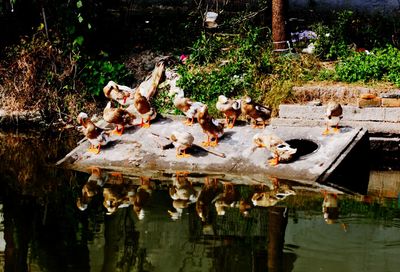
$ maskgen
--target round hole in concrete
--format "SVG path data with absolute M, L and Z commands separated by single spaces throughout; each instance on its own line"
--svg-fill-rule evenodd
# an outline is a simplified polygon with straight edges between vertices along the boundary
M 318 149 L 319 145 L 316 143 L 310 140 L 306 139 L 292 139 L 285 141 L 293 148 L 297 148 L 296 157 L 298 157 L 304 156 L 310 154 L 316 150 Z

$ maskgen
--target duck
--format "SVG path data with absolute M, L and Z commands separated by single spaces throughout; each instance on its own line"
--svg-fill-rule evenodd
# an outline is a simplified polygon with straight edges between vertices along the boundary
M 212 202 L 216 197 L 218 195 L 221 193 L 221 190 L 218 182 L 216 178 L 211 179 L 210 181 L 209 177 L 205 177 L 204 185 L 202 187 L 199 193 L 199 195 L 196 204 L 196 212 L 199 217 L 202 221 L 202 222 L 206 222 L 209 218 L 210 208 Z
M 77 119 L 78 123 L 82 126 L 82 131 L 84 135 L 88 140 L 90 144 L 90 148 L 87 150 L 90 152 L 97 154 L 100 152 L 101 146 L 105 146 L 106 145 L 111 141 L 110 136 L 110 131 L 107 131 L 101 128 L 96 126 L 91 120 L 86 113 L 82 112 L 78 115 Z
M 103 87 L 103 91 L 105 96 L 110 99 L 116 101 L 122 106 L 127 106 L 133 104 L 134 102 L 133 98 L 134 94 L 134 89 L 131 88 L 127 86 L 121 85 L 118 84 L 113 81 L 109 81 L 105 87 Z
M 342 107 L 340 103 L 334 101 L 330 101 L 327 105 L 325 120 L 326 122 L 326 128 L 322 134 L 326 135 L 330 134 L 330 130 L 329 127 L 334 127 L 333 132 L 336 133 L 340 132 L 340 130 L 338 127 L 340 121 L 343 117 L 343 111 Z
M 186 153 L 186 150 L 191 147 L 194 141 L 194 138 L 192 134 L 188 132 L 184 131 L 183 132 L 177 131 L 173 131 L 170 136 L 170 138 L 174 145 L 176 149 L 176 157 L 179 158 L 187 158 L 191 156 L 191 155 Z
M 181 88 L 177 87 L 175 87 L 170 90 L 170 95 L 175 95 L 173 101 L 174 106 L 179 110 L 183 112 L 187 119 L 184 123 L 185 124 L 189 126 L 191 126 L 194 124 L 194 120 L 197 115 L 198 110 L 205 104 L 202 103 L 193 101 L 189 98 L 184 97 L 184 92 Z
M 154 68 L 151 74 L 138 86 L 138 90 L 139 89 L 141 94 L 149 100 L 153 97 L 156 92 L 157 88 L 162 77 L 163 73 L 165 67 L 164 60 L 160 60 L 160 61 L 156 63 Z
M 131 203 L 133 206 L 133 210 L 136 214 L 137 215 L 139 220 L 143 220 L 145 216 L 145 214 L 143 208 L 148 202 L 152 194 L 154 186 L 148 177 L 141 176 L 140 179 L 140 186 L 137 188 L 133 198 L 131 198 Z
M 82 211 L 86 210 L 88 206 L 88 204 L 95 195 L 97 195 L 108 179 L 107 174 L 104 173 L 100 168 L 92 166 L 92 167 L 88 168 L 91 170 L 91 174 L 88 179 L 84 186 L 82 188 L 82 194 L 77 200 L 77 207 Z
M 134 94 L 134 99 L 133 97 L 134 102 L 133 107 L 134 105 L 134 109 L 138 115 L 141 119 L 141 121 L 140 126 L 144 128 L 149 128 L 150 126 L 150 121 L 154 119 L 157 115 L 157 113 L 153 107 L 151 105 L 149 101 L 146 97 L 142 95 L 139 89 L 137 89 Z M 144 121 L 146 118 L 146 124 Z M 130 112 L 128 109 L 127 110 Z
M 324 197 L 322 205 L 322 211 L 324 219 L 327 224 L 333 224 L 339 217 L 339 212 L 337 194 L 331 193 L 324 191 Z
M 176 172 L 176 177 L 172 185 L 169 190 L 170 197 L 174 200 L 186 200 L 192 203 L 196 202 L 198 197 L 198 193 L 197 192 L 193 187 L 192 183 L 189 180 L 186 172 Z
M 206 141 L 201 144 L 205 147 L 210 146 L 214 147 L 218 145 L 218 139 L 223 136 L 224 132 L 224 125 L 213 118 L 208 112 L 208 107 L 207 105 L 203 105 L 199 110 L 197 114 L 197 118 L 200 125 L 203 130 L 203 131 L 207 136 L 207 141 Z M 214 141 L 212 143 L 211 140 L 213 137 Z
M 91 174 L 86 183 L 83 187 L 82 189 L 82 193 L 87 195 L 91 197 L 95 196 L 108 180 L 108 175 L 101 170 L 100 168 L 92 166 L 91 168 L 90 166 Z
M 269 165 L 274 166 L 278 165 L 281 162 L 288 162 L 292 160 L 298 149 L 290 147 L 290 145 L 284 141 L 279 137 L 270 131 L 268 134 L 264 134 L 258 133 L 253 136 L 253 142 L 256 147 L 263 147 L 268 149 L 272 154 L 273 158 L 268 161 Z
M 292 195 L 296 195 L 295 191 L 292 190 L 288 185 L 284 184 L 285 185 L 278 186 L 274 186 L 274 189 L 270 191 L 255 192 L 252 197 L 252 202 L 254 206 L 257 206 L 268 207 L 276 205 L 278 202 L 283 200 Z
M 133 122 L 136 118 L 136 116 L 122 108 L 114 108 L 112 107 L 112 103 L 113 102 L 109 101 L 103 111 L 103 119 L 107 122 L 116 125 L 115 129 L 111 132 L 114 134 L 119 135 L 119 136 L 123 134 L 125 126 L 128 125 L 133 125 Z
M 256 122 L 262 122 L 262 128 L 265 128 L 266 123 L 268 123 L 270 118 L 271 118 L 271 112 L 272 112 L 270 108 L 254 102 L 249 96 L 246 96 L 241 99 L 241 108 L 242 112 L 248 119 L 248 116 L 251 120 L 253 128 L 259 127 Z
M 175 199 L 177 200 L 173 200 L 172 205 L 175 210 L 175 211 L 168 210 L 168 212 L 172 220 L 177 220 L 181 218 L 183 213 L 183 209 L 188 208 L 191 203 L 187 200 Z
M 220 95 L 217 100 L 216 105 L 217 110 L 221 112 L 225 115 L 227 127 L 229 128 L 233 128 L 236 120 L 240 115 L 241 113 L 241 100 L 228 99 L 225 95 Z M 231 117 L 232 119 L 232 123 L 230 123 Z
M 110 215 L 116 212 L 118 208 L 124 208 L 129 207 L 130 203 L 129 202 L 129 198 L 128 193 L 124 185 L 122 184 L 117 184 L 119 185 L 114 185 L 110 187 L 107 187 L 103 189 L 103 199 L 104 197 L 103 205 L 107 210 L 107 215 Z
M 227 207 L 232 207 L 232 208 L 237 206 L 239 199 L 239 195 L 237 191 L 236 189 L 235 191 L 234 185 L 230 182 L 224 182 L 223 185 L 223 192 L 216 196 L 213 202 L 215 206 L 218 215 L 222 216 L 226 214 L 225 209 Z

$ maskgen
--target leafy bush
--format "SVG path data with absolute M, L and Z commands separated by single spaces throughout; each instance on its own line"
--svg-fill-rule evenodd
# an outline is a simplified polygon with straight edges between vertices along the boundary
M 370 54 L 363 52 L 355 52 L 349 57 L 341 61 L 336 67 L 336 72 L 339 80 L 350 82 L 362 81 L 379 80 L 387 80 L 394 83 L 400 87 L 400 50 L 390 45 L 384 48 L 372 50 Z
M 88 60 L 81 61 L 84 66 L 81 71 L 79 77 L 82 82 L 85 86 L 87 93 L 97 96 L 102 93 L 102 90 L 109 80 L 112 80 L 118 82 L 124 82 L 125 84 L 130 80 L 132 75 L 127 69 L 124 64 L 104 59 L 96 60 L 90 59 L 86 59 Z
M 318 34 L 318 38 L 315 42 L 315 53 L 322 59 L 329 60 L 333 60 L 345 57 L 349 55 L 349 49 L 348 45 L 350 42 L 349 31 L 353 14 L 353 12 L 349 11 L 343 11 L 338 14 L 337 19 L 333 22 L 331 26 L 325 25 L 321 23 L 313 24 L 312 29 Z
M 261 39 L 261 29 L 255 28 L 249 28 L 242 34 L 219 35 L 215 34 L 207 37 L 204 32 L 195 43 L 192 49 L 194 50 L 191 54 L 189 60 L 189 65 L 180 67 L 178 71 L 181 77 L 177 84 L 184 89 L 186 96 L 190 97 L 195 100 L 209 104 L 211 113 L 216 113 L 215 104 L 218 96 L 223 94 L 228 97 L 237 97 L 242 95 L 255 87 L 255 82 L 260 66 L 260 57 L 265 40 Z M 263 70 L 266 65 L 268 56 L 264 55 L 264 63 Z

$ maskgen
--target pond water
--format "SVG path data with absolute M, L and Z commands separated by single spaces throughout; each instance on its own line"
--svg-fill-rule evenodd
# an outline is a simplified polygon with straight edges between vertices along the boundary
M 341 194 L 327 188 L 309 187 L 294 182 L 271 179 L 266 184 L 242 185 L 239 180 L 232 182 L 217 176 L 209 176 L 192 173 L 182 173 L 154 178 L 143 176 L 125 176 L 92 167 L 86 173 L 54 168 L 53 163 L 69 152 L 79 139 L 69 134 L 0 132 L 0 271 L 257 271 L 398 271 L 400 264 L 400 171 L 370 171 L 369 180 L 354 181 L 367 184 L 368 192 L 364 194 Z

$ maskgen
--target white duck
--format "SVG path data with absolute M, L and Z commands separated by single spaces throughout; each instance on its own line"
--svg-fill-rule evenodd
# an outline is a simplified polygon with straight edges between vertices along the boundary
M 170 90 L 170 95 L 175 95 L 173 100 L 174 106 L 178 109 L 183 112 L 188 119 L 185 123 L 186 124 L 190 126 L 192 126 L 194 122 L 194 118 L 196 117 L 199 110 L 204 104 L 200 102 L 197 102 L 193 101 L 189 98 L 184 97 L 184 92 L 181 88 L 177 87 L 175 87 Z
M 265 134 L 257 133 L 253 138 L 253 143 L 258 147 L 264 147 L 268 149 L 273 155 L 273 159 L 268 161 L 271 166 L 275 166 L 281 162 L 287 162 L 291 160 L 298 149 L 292 148 L 288 144 L 276 135 L 271 132 L 267 133 L 269 134 Z
M 120 105 L 125 106 L 133 104 L 134 102 L 133 98 L 135 90 L 127 86 L 121 85 L 118 84 L 113 81 L 109 81 L 107 85 L 103 88 L 104 95 L 108 98 L 118 102 Z
M 79 123 L 82 127 L 82 131 L 86 138 L 87 138 L 91 145 L 88 151 L 97 154 L 101 151 L 100 150 L 101 146 L 103 146 L 107 145 L 110 141 L 110 132 L 96 126 L 91 120 L 86 113 L 82 112 L 78 115 L 77 119 Z
M 326 121 L 326 128 L 323 133 L 323 135 L 327 135 L 331 133 L 330 132 L 329 127 L 334 127 L 333 131 L 336 133 L 340 132 L 340 130 L 338 127 L 339 123 L 342 118 L 343 110 L 341 104 L 338 103 L 333 101 L 330 101 L 327 106 L 325 121 Z
M 192 146 L 194 139 L 193 135 L 189 132 L 185 132 L 173 131 L 171 135 L 170 134 L 170 138 L 173 142 L 173 144 L 176 148 L 176 157 L 179 158 L 185 158 L 190 157 L 190 155 L 186 153 L 186 150 Z
M 227 126 L 229 128 L 233 128 L 234 125 L 237 118 L 240 116 L 241 112 L 241 101 L 239 98 L 238 100 L 230 99 L 223 95 L 220 95 L 216 104 L 216 109 L 225 114 Z M 233 119 L 231 124 L 230 122 L 231 118 Z

